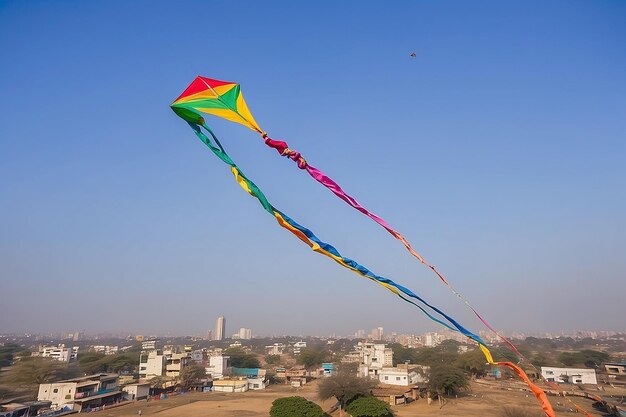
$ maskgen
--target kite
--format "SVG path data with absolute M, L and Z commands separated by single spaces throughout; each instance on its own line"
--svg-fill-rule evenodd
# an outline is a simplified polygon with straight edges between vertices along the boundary
M 522 369 L 511 362 L 494 362 L 492 355 L 480 337 L 468 330 L 451 317 L 438 308 L 430 304 L 408 288 L 376 274 L 357 262 L 340 254 L 335 247 L 320 240 L 312 231 L 301 225 L 269 203 L 268 199 L 256 185 L 246 177 L 226 152 L 217 137 L 207 125 L 201 113 L 217 116 L 243 125 L 259 133 L 267 145 L 295 162 L 300 169 L 305 171 L 312 177 L 349 205 L 370 218 L 381 226 L 404 245 L 407 250 L 423 264 L 433 271 L 445 285 L 472 310 L 475 315 L 519 356 L 525 358 L 510 341 L 493 329 L 468 301 L 453 287 L 439 271 L 412 248 L 409 242 L 383 219 L 362 206 L 333 180 L 322 172 L 308 163 L 299 152 L 289 148 L 286 142 L 273 140 L 259 126 L 252 115 L 241 93 L 240 85 L 236 83 L 211 79 L 198 76 L 170 106 L 175 113 L 189 124 L 197 136 L 220 159 L 229 166 L 239 185 L 248 193 L 258 199 L 262 207 L 275 218 L 279 225 L 293 234 L 306 244 L 314 251 L 330 258 L 342 266 L 381 285 L 405 301 L 417 307 L 431 319 L 447 328 L 461 333 L 478 344 L 488 363 L 508 367 L 526 383 L 539 402 L 546 416 L 555 417 L 554 412 L 543 390 L 531 382 Z M 210 139 L 202 130 L 209 132 Z

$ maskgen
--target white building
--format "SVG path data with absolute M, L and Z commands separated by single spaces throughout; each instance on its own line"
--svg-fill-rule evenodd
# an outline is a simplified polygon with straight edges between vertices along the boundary
M 135 383 L 126 385 L 122 389 L 125 393 L 124 395 L 125 399 L 131 401 L 135 400 L 135 401 L 147 399 L 149 395 L 150 387 L 150 383 Z
M 58 361 L 65 362 L 70 362 L 76 360 L 78 352 L 79 347 L 66 348 L 64 344 L 60 344 L 57 346 L 39 346 L 38 352 L 35 352 L 31 355 L 34 356 L 47 357 Z
M 551 382 L 575 384 L 597 384 L 596 373 L 594 369 L 578 368 L 567 368 L 545 367 L 541 367 L 542 376 Z
M 116 346 L 102 345 L 95 345 L 91 347 L 93 351 L 99 353 L 103 353 L 106 355 L 112 355 L 118 353 L 120 347 Z
M 359 342 L 357 345 L 356 350 L 360 357 L 360 361 L 358 371 L 358 375 L 362 377 L 372 377 L 378 379 L 379 372 L 385 367 L 393 367 L 393 351 L 391 348 L 387 348 L 385 344 L 367 343 Z
M 151 350 L 156 349 L 156 340 L 149 340 L 145 341 L 142 341 L 142 350 Z
M 282 355 L 286 346 L 284 344 L 280 343 L 273 343 L 275 344 L 269 346 L 265 346 L 266 352 L 269 355 Z
M 176 377 L 180 376 L 180 372 L 191 362 L 191 358 L 189 353 L 185 352 L 186 353 L 171 353 L 165 356 L 165 366 L 166 376 L 171 377 Z
M 376 341 L 383 340 L 384 335 L 384 331 L 383 327 L 378 327 L 373 329 L 369 336 L 369 338 Z
M 425 367 L 413 365 L 400 365 L 397 367 L 385 367 L 379 371 L 378 376 L 379 381 L 384 384 L 403 386 L 408 386 L 426 382 L 425 375 L 429 367 Z
M 301 350 L 307 347 L 307 343 L 306 342 L 301 340 L 301 341 L 294 343 L 293 348 L 293 353 L 296 354 L 300 354 Z
M 214 336 L 214 340 L 218 340 L 217 341 L 226 339 L 225 338 L 225 317 L 221 316 L 217 318 L 216 323 L 216 328 Z
M 237 333 L 237 337 L 240 339 L 245 340 L 249 340 L 252 338 L 251 329 L 245 328 L 240 328 L 239 332 Z
M 209 359 L 209 366 L 205 368 L 206 372 L 211 375 L 213 379 L 219 379 L 231 373 L 230 356 L 216 355 L 218 356 L 211 356 Z
M 88 376 L 66 380 L 54 383 L 40 384 L 38 394 L 38 401 L 52 401 L 52 409 L 60 409 L 66 406 L 77 411 L 82 411 L 105 404 L 111 404 L 122 398 L 123 393 L 119 388 L 117 374 L 97 374 Z
M 166 359 L 164 354 L 162 350 L 153 350 L 149 351 L 142 351 L 140 355 L 139 374 L 140 379 L 149 379 L 157 376 L 161 376 L 165 375 L 165 371 Z

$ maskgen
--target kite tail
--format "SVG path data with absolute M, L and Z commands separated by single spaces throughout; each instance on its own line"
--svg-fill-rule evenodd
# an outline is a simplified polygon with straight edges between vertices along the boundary
M 266 133 L 262 133 L 265 143 L 270 147 L 276 150 L 280 154 L 289 158 L 295 161 L 300 169 L 304 169 L 308 172 L 310 176 L 330 190 L 333 193 L 351 206 L 372 219 L 403 244 L 408 251 L 423 264 L 429 268 L 443 283 L 447 285 L 452 292 L 467 305 L 482 323 L 495 334 L 514 352 L 521 357 L 523 357 L 517 348 L 505 337 L 494 329 L 477 311 L 461 293 L 455 289 L 441 273 L 420 254 L 415 250 L 404 236 L 394 229 L 383 219 L 377 215 L 369 211 L 357 202 L 358 201 L 343 190 L 340 185 L 321 171 L 307 163 L 300 153 L 289 148 L 287 142 L 274 140 L 268 137 Z
M 218 157 L 224 162 L 229 165 L 234 176 L 239 185 L 248 193 L 257 198 L 266 211 L 274 216 L 279 225 L 289 231 L 306 244 L 314 251 L 330 258 L 342 266 L 358 274 L 379 284 L 395 294 L 405 301 L 417 307 L 431 319 L 451 330 L 458 331 L 470 339 L 477 342 L 487 361 L 491 364 L 511 367 L 524 381 L 531 389 L 540 403 L 547 417 L 556 417 L 547 398 L 541 389 L 534 385 L 520 368 L 510 363 L 496 363 L 487 347 L 480 337 L 466 329 L 454 319 L 407 288 L 387 278 L 375 274 L 364 266 L 349 258 L 343 257 L 334 246 L 322 241 L 310 230 L 296 222 L 288 216 L 272 206 L 259 188 L 243 174 L 226 152 L 215 135 L 206 125 L 202 126 L 209 132 L 216 144 L 211 143 L 210 139 L 201 131 L 200 126 L 194 123 L 189 123 L 196 134 L 210 149 Z M 419 302 L 445 319 L 447 323 L 431 314 L 423 307 L 417 303 Z

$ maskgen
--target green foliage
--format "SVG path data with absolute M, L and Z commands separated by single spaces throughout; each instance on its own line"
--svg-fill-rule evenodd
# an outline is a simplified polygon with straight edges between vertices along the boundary
M 202 379 L 206 378 L 206 371 L 204 367 L 198 364 L 192 364 L 183 368 L 180 373 L 180 385 L 184 388 L 188 388 L 201 382 Z
M 428 388 L 432 391 L 442 394 L 453 395 L 470 386 L 465 373 L 460 369 L 451 365 L 445 364 L 438 364 L 430 367 Z
M 328 357 L 328 352 L 320 350 L 312 349 L 303 349 L 297 358 L 297 362 L 303 365 L 307 368 L 311 368 L 315 366 L 318 366 L 325 362 Z
M 430 366 L 442 363 L 452 363 L 456 361 L 459 356 L 458 351 L 459 343 L 451 340 L 447 341 L 436 347 L 432 348 L 421 348 L 417 349 L 404 347 L 399 344 L 392 344 L 391 347 L 394 353 L 394 365 L 409 362 L 413 364 L 427 365 Z
M 78 365 L 82 372 L 90 374 L 105 372 L 111 372 L 115 373 L 126 370 L 126 371 L 130 371 L 137 367 L 139 360 L 132 354 L 125 354 L 105 355 L 101 353 L 87 352 L 88 353 L 81 354 L 78 359 Z
M 393 413 L 388 404 L 372 396 L 361 396 L 350 402 L 346 408 L 346 411 L 353 417 L 393 417 Z
M 281 359 L 280 355 L 266 355 L 265 358 L 266 363 L 269 365 L 275 365 L 280 364 L 281 360 Z
M 257 355 L 246 353 L 241 347 L 233 347 L 225 350 L 224 354 L 230 357 L 231 366 L 241 368 L 260 368 L 260 363 L 256 356 Z
M 478 349 L 473 350 L 459 355 L 454 365 L 468 372 L 472 375 L 477 377 L 482 376 L 486 374 L 486 370 L 487 362 L 482 352 Z
M 324 417 L 325 413 L 320 406 L 302 397 L 295 396 L 291 397 L 280 398 L 273 401 L 270 411 L 270 417 Z
M 11 343 L 0 346 L 0 367 L 5 367 L 11 365 L 13 361 L 15 356 L 25 356 L 26 354 L 30 355 L 30 351 L 19 345 Z
M 14 364 L 2 377 L 2 383 L 15 387 L 25 387 L 52 382 L 77 376 L 79 374 L 78 370 L 74 367 L 69 366 L 65 363 L 46 358 L 34 357 L 29 357 L 22 359 Z
M 609 361 L 610 357 L 607 353 L 593 350 L 586 349 L 579 352 L 565 352 L 559 355 L 559 361 L 567 366 L 571 366 L 577 364 L 583 364 L 588 367 L 597 367 L 603 362 Z
M 325 400 L 333 397 L 337 399 L 342 407 L 351 400 L 361 395 L 369 395 L 371 390 L 377 383 L 369 378 L 360 378 L 350 373 L 340 372 L 332 376 L 323 379 L 318 386 L 318 393 L 321 399 Z

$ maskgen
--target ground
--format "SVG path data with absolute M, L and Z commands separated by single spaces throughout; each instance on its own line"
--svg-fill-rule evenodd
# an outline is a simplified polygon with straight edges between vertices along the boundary
M 199 417 L 268 417 L 272 402 L 278 398 L 296 395 L 304 397 L 317 403 L 325 410 L 329 409 L 335 401 L 320 401 L 317 395 L 316 383 L 314 382 L 302 388 L 297 389 L 284 385 L 272 385 L 265 390 L 242 393 L 190 393 L 150 402 L 140 401 L 98 412 L 100 417 L 135 417 L 140 409 L 143 416 L 168 417 L 190 416 Z M 426 400 L 422 399 L 407 405 L 393 406 L 396 417 L 438 416 L 455 417 L 502 417 L 504 406 L 522 407 L 538 417 L 543 415 L 534 396 L 518 390 L 503 390 L 472 383 L 471 392 L 458 398 L 449 399 L 441 409 L 436 401 L 429 405 Z M 549 397 L 559 416 L 575 415 L 568 410 L 572 406 L 561 397 Z M 593 410 L 589 400 L 576 398 L 575 401 L 596 416 L 604 415 Z M 338 417 L 338 412 L 332 415 Z

